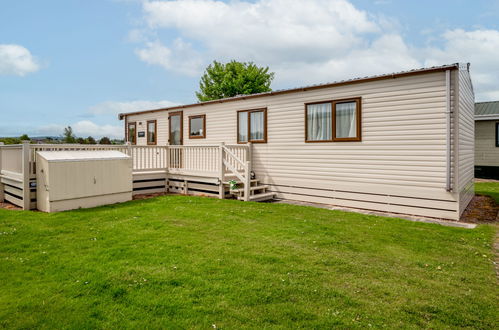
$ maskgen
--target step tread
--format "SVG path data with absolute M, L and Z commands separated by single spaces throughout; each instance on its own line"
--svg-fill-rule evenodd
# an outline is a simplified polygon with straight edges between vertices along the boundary
M 267 193 L 258 194 L 250 196 L 249 200 L 252 201 L 260 201 L 273 199 L 275 197 L 275 193 L 271 192 L 267 192 Z M 239 200 L 244 200 L 244 197 L 238 197 Z
M 270 188 L 269 187 L 268 185 L 260 185 L 256 186 L 252 186 L 250 187 L 250 191 L 266 189 Z M 234 189 L 230 191 L 236 193 L 240 192 L 244 192 L 244 188 L 237 188 L 239 189 Z
M 260 181 L 257 179 L 251 179 L 251 181 L 252 183 Z M 238 180 L 237 179 L 236 184 L 243 184 L 243 182 Z M 223 181 L 223 184 L 229 184 L 229 181 Z

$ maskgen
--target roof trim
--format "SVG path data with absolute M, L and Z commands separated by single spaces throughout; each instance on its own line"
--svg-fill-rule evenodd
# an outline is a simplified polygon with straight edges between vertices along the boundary
M 475 121 L 479 121 L 494 120 L 499 120 L 499 114 L 490 114 L 488 115 L 475 115 Z
M 332 87 L 358 83 L 367 82 L 386 79 L 390 79 L 420 74 L 450 70 L 459 69 L 459 63 L 452 64 L 435 67 L 416 69 L 408 71 L 358 78 L 356 78 L 329 83 L 296 88 L 287 89 L 261 93 L 255 94 L 243 95 L 222 99 L 183 105 L 169 107 L 165 108 L 146 110 L 125 113 L 121 113 L 117 116 L 121 120 L 127 116 L 139 114 L 150 113 L 164 111 L 176 110 L 213 104 L 218 103 L 222 103 L 248 99 L 260 97 L 271 96 L 289 93 L 305 91 Z

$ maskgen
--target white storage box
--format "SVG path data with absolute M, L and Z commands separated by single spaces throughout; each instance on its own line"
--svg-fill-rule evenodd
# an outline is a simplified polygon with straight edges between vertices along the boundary
M 121 152 L 112 150 L 106 150 L 86 151 L 43 151 L 37 152 L 36 165 L 37 191 L 37 207 L 40 211 L 53 212 L 81 208 L 86 208 L 128 201 L 132 199 L 132 161 L 131 157 Z

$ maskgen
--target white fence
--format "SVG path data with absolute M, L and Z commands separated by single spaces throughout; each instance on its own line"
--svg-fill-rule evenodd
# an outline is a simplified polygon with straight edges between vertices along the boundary
M 34 209 L 33 200 L 37 200 L 34 194 L 36 185 L 36 164 L 38 151 L 96 150 L 116 150 L 132 156 L 133 173 L 164 172 L 166 177 L 169 173 L 179 175 L 199 176 L 217 178 L 220 186 L 220 196 L 223 197 L 223 184 L 227 176 L 236 177 L 249 187 L 249 178 L 251 170 L 251 144 L 245 145 L 223 145 L 183 146 L 146 146 L 124 145 L 90 145 L 68 144 L 34 144 L 24 143 L 20 145 L 0 145 L 0 202 L 6 200 L 27 209 Z

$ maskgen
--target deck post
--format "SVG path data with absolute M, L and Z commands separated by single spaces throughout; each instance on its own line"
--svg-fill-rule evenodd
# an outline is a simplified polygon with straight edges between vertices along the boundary
M 23 186 L 23 210 L 30 210 L 31 199 L 30 195 L 30 164 L 29 160 L 30 152 L 30 141 L 22 140 L 22 164 Z
M 251 162 L 246 160 L 245 173 L 244 180 L 245 178 L 244 187 L 244 201 L 248 201 L 250 200 L 251 184 L 251 179 L 250 166 Z
M 249 170 L 250 176 L 252 171 L 252 166 L 253 148 L 253 144 L 250 142 L 248 142 L 247 157 L 247 161 L 249 161 Z
M 219 158 L 218 163 L 219 175 L 219 199 L 224 199 L 225 195 L 224 176 L 225 176 L 224 169 L 224 142 L 221 142 L 219 148 Z
M 2 182 L 1 181 L 1 176 L 0 177 L 0 203 L 4 202 L 4 186 Z M 0 176 L 1 174 L 2 168 L 2 150 L 1 146 L 5 145 L 4 144 L 3 142 L 0 142 Z
M 165 147 L 165 193 L 168 193 L 169 191 L 169 151 L 170 153 L 169 147 L 167 144 Z

